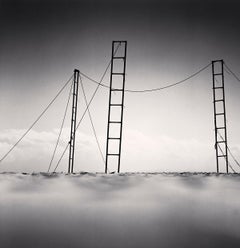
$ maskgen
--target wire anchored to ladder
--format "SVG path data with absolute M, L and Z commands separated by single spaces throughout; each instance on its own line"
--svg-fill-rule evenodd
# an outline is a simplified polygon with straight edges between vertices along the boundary
M 236 172 L 228 160 L 228 152 L 240 169 L 240 165 L 230 150 L 227 144 L 226 119 L 224 83 L 224 70 L 231 74 L 240 82 L 240 78 L 221 60 L 217 60 L 213 61 L 187 77 L 184 79 L 177 82 L 160 87 L 140 90 L 129 89 L 125 89 L 126 59 L 126 55 L 127 41 L 113 41 L 112 48 L 112 56 L 110 61 L 99 82 L 93 79 L 80 71 L 75 69 L 74 74 L 74 81 L 70 91 L 73 89 L 73 101 L 70 140 L 63 151 L 55 167 L 54 172 L 55 172 L 69 147 L 69 157 L 68 172 L 73 173 L 75 142 L 75 138 L 76 132 L 80 125 L 86 113 L 88 112 L 93 131 L 103 162 L 105 162 L 105 172 L 109 172 L 108 165 L 108 156 L 114 156 L 118 158 L 118 172 L 120 172 L 120 163 L 122 134 L 123 114 L 124 102 L 124 92 L 135 93 L 145 93 L 161 91 L 184 83 L 196 76 L 208 68 L 212 63 L 214 100 L 214 108 L 216 149 L 217 165 L 217 172 L 219 172 L 219 168 L 218 161 L 220 157 L 224 158 L 226 163 L 226 170 L 228 174 L 228 166 L 235 174 Z M 110 90 L 108 124 L 107 137 L 106 158 L 105 160 L 99 143 L 91 114 L 89 108 L 100 86 Z M 13 150 L 31 130 L 69 83 L 72 78 L 71 77 L 33 123 L 23 134 L 18 140 L 0 160 L 1 163 Z M 86 106 L 85 110 L 78 123 L 77 119 L 78 87 L 79 79 L 80 78 L 81 85 Z M 97 84 L 97 86 L 89 102 L 86 96 L 82 79 L 84 77 Z M 63 127 L 67 112 L 71 94 L 69 94 L 66 107 L 64 112 L 64 116 L 61 125 L 56 144 L 49 166 L 48 171 L 49 173 L 59 143 L 63 128 Z M 119 136 L 115 137 L 110 136 L 109 131 L 112 124 L 120 125 L 120 131 Z M 109 140 L 119 141 L 118 152 L 109 152 Z M 120 120 L 111 120 L 111 110 L 114 108 L 120 108 Z M 110 95 L 116 91 L 121 92 L 121 101 L 117 103 L 112 102 L 112 95 Z M 111 65 L 110 87 L 102 82 L 110 66 Z M 118 71 L 115 70 L 114 64 L 115 60 L 123 62 L 123 71 Z M 118 88 L 113 85 L 115 77 L 121 77 L 122 88 Z M 224 117 L 224 124 L 220 127 L 216 121 L 218 117 Z M 223 98 L 219 99 L 216 98 L 216 91 L 220 89 L 223 93 Z M 116 55 L 118 48 L 122 45 L 125 52 L 121 55 Z M 221 68 L 220 72 L 215 72 L 215 64 L 220 62 Z M 217 111 L 217 103 L 223 103 L 223 111 Z M 221 137 L 222 141 L 218 139 L 217 134 Z M 223 135 L 218 131 L 223 131 Z
M 79 121 L 76 127 L 76 131 L 77 130 L 82 122 L 84 117 L 88 110 L 94 98 L 95 97 L 98 90 L 111 64 L 111 60 L 112 61 L 111 59 L 109 63 L 108 63 L 106 68 L 102 75 L 101 80 L 100 78 L 100 83 L 98 84 L 89 101 Z M 69 146 L 69 143 L 68 143 L 62 153 L 57 163 L 53 172 L 55 172 L 57 169 L 65 154 Z M 117 46 L 115 51 L 114 54 L 117 52 L 120 46 L 121 45 Z M 79 74 L 82 74 L 80 71 Z
M 101 157 L 104 164 L 105 164 L 105 162 L 102 150 L 101 149 L 99 141 L 97 137 L 96 129 L 95 129 L 92 117 L 90 112 L 90 108 L 88 108 L 88 113 L 90 121 L 92 128 L 96 141 Z M 80 75 L 80 81 L 81 85 L 84 98 L 86 105 L 87 106 L 88 106 L 88 102 L 87 97 L 85 92 L 83 83 L 82 78 Z
M 240 82 L 240 78 L 236 75 L 237 74 L 233 72 L 225 62 L 224 61 L 224 66 L 227 72 L 231 74 L 232 74 L 233 77 L 239 82 Z
M 70 89 L 69 94 L 67 101 L 66 107 L 65 108 L 64 115 L 61 125 L 57 140 L 53 153 L 52 158 L 51 158 L 49 166 L 47 172 L 49 172 L 53 162 L 57 149 L 57 148 L 59 144 L 60 139 L 63 129 L 63 128 L 65 121 L 66 117 L 69 104 L 71 96 L 73 84 L 72 82 Z
M 63 91 L 72 79 L 73 75 L 71 75 L 71 76 L 63 86 L 58 92 L 55 96 L 46 107 L 36 119 L 30 126 L 17 141 L 7 152 L 0 160 L 0 163 L 7 158 L 7 157 L 17 146 L 24 138 L 32 129 L 38 122 L 41 118 L 47 111 L 52 105 L 59 96 Z
M 228 151 L 230 155 L 239 168 L 240 168 L 240 164 L 236 158 L 233 154 L 228 145 L 227 147 Z M 224 139 L 220 132 L 218 130 L 218 134 L 222 141 L 224 141 Z
M 218 148 L 222 154 L 223 158 L 224 157 L 225 161 L 227 161 L 226 158 L 227 160 L 226 156 L 224 156 L 224 152 L 219 144 L 220 143 L 217 144 Z M 228 161 L 228 165 L 233 172 L 236 173 L 236 172 L 233 168 L 229 161 Z M 219 172 L 218 171 L 218 173 L 219 173 Z
M 171 88 L 184 83 L 196 76 L 205 70 L 209 67 L 210 67 L 211 63 L 208 64 L 200 69 L 194 73 L 183 79 L 174 83 L 168 84 L 164 86 L 156 88 L 147 89 L 139 90 L 125 89 L 125 92 L 132 93 L 148 93 L 165 90 L 166 89 Z M 103 82 L 97 82 L 99 81 L 95 80 L 89 76 L 82 72 L 80 72 L 80 74 L 92 82 L 101 86 L 102 87 L 110 89 L 108 88 L 111 88 L 107 85 L 102 83 Z

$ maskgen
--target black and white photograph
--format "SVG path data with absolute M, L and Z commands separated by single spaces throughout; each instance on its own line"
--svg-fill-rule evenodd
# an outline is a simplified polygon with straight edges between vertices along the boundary
M 240 248 L 240 140 L 240 23 L 240 2 L 235 0 L 0 0 L 0 248 Z

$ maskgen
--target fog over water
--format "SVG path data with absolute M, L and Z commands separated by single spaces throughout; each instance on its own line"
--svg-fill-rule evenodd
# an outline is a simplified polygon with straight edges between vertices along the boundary
M 112 175 L 81 173 L 73 175 L 57 174 L 42 174 L 0 173 L 0 232 L 1 248 L 24 247 L 105 247 L 132 247 L 167 247 L 171 248 L 180 247 L 240 247 L 240 200 L 238 196 L 240 188 L 240 175 L 220 175 L 205 173 L 136 174 L 118 174 Z

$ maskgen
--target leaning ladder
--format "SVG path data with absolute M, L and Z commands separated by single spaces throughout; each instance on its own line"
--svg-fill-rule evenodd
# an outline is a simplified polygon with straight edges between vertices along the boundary
M 119 174 L 120 170 L 121 150 L 122 138 L 123 112 L 124 104 L 125 77 L 126 69 L 127 42 L 128 41 L 113 41 L 112 44 L 111 70 L 110 81 L 109 100 L 108 119 L 107 131 L 106 154 L 105 169 L 105 173 L 107 173 L 110 162 L 110 158 L 114 157 L 118 160 L 113 162 L 117 164 L 117 169 Z
M 77 109 L 78 96 L 79 78 L 79 70 L 76 70 L 75 68 L 74 73 L 73 92 L 72 112 L 71 123 L 70 139 L 69 144 L 69 160 L 68 169 L 68 173 L 73 173 L 74 163 L 75 145 L 75 139 L 76 127 Z

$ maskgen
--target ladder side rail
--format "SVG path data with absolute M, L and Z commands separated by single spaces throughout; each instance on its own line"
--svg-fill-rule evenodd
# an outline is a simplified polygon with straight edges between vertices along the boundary
M 120 171 L 121 156 L 122 148 L 122 138 L 123 122 L 123 118 L 124 104 L 125 88 L 126 65 L 127 48 L 127 43 L 125 40 L 124 44 L 125 43 L 124 51 L 123 68 L 123 85 L 122 100 L 121 113 L 121 117 L 120 132 L 119 149 L 118 166 L 118 174 Z
M 215 145 L 216 159 L 217 173 L 219 173 L 219 168 L 218 153 L 217 136 L 217 128 L 216 130 L 217 124 L 216 107 L 216 102 L 215 104 L 216 99 L 215 82 L 215 63 L 216 62 L 212 61 L 212 72 L 213 88 L 213 97 L 214 113 L 214 124 L 215 130 L 214 128 L 215 134 Z
M 112 76 L 113 70 L 113 65 L 114 49 L 114 40 L 112 43 L 112 50 L 111 61 L 110 78 L 110 82 L 109 99 L 108 115 L 107 132 L 107 136 L 106 147 L 106 151 L 105 168 L 105 173 L 107 173 L 108 167 L 108 157 L 109 141 L 109 131 L 110 127 L 111 113 L 111 107 L 110 103 L 111 105 L 112 93 L 112 80 L 113 74 Z
M 80 71 L 76 70 L 76 76 L 75 81 L 76 85 L 74 95 L 74 106 L 73 110 L 74 114 L 73 133 L 74 133 L 73 140 L 73 147 L 72 158 L 72 162 L 71 173 L 73 173 L 73 169 L 75 156 L 75 144 L 76 136 L 75 138 L 76 134 L 76 125 L 77 111 L 78 95 L 79 79 L 79 72 Z
M 222 59 L 221 61 L 221 66 L 222 74 L 222 78 L 223 94 L 223 101 L 224 117 L 224 125 L 225 129 L 224 130 L 225 146 L 226 162 L 226 171 L 228 174 L 229 170 L 228 161 L 228 157 L 227 140 L 227 131 L 226 116 L 226 112 L 225 95 L 225 90 L 224 73 L 224 63 Z

